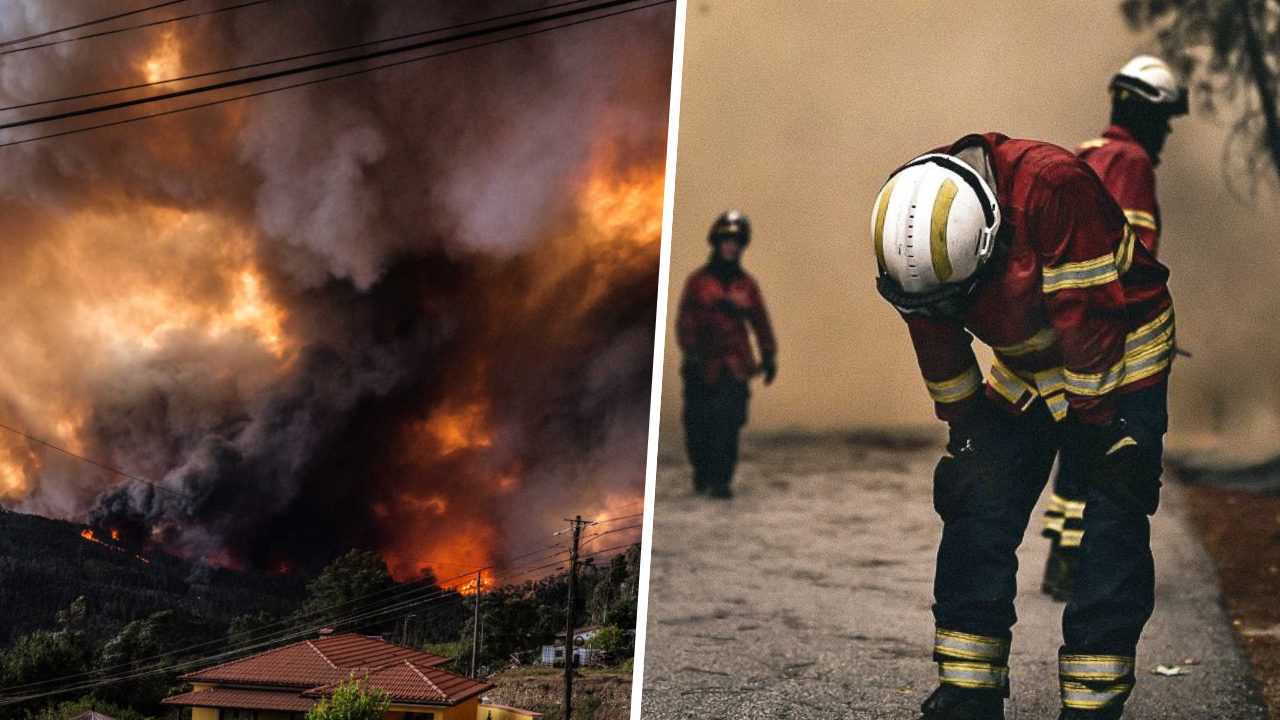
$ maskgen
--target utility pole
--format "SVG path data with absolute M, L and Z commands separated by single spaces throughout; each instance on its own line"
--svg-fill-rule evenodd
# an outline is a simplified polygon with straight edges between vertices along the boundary
M 408 629 L 410 620 L 417 615 L 413 613 L 409 613 L 405 617 L 403 622 L 401 640 L 401 645 L 408 645 Z
M 565 665 L 563 711 L 563 720 L 570 720 L 572 709 L 573 654 L 575 623 L 574 618 L 575 592 L 580 535 L 583 526 L 595 524 L 589 521 L 584 521 L 579 514 L 572 521 L 572 540 L 568 578 L 567 596 L 566 629 L 564 660 Z
M 482 570 L 477 570 L 475 584 L 475 598 L 473 622 L 473 640 L 471 650 L 470 677 L 475 679 L 477 672 L 477 654 L 479 637 L 480 606 L 482 587 Z

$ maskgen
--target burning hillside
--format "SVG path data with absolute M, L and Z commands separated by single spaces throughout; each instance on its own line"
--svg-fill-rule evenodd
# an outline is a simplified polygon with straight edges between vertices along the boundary
M 673 14 L 666 6 L 387 71 L 99 131 L 0 150 L 0 208 L 8 230 L 0 267 L 0 300 L 10 321 L 0 345 L 0 422 L 155 482 L 159 487 L 122 478 L 16 435 L 0 435 L 0 501 L 6 507 L 88 522 L 99 532 L 115 532 L 124 548 L 154 548 L 230 566 L 272 569 L 311 564 L 353 545 L 377 549 L 402 579 L 430 569 L 443 578 L 545 545 L 568 512 L 638 512 L 643 486 Z M 284 3 L 167 26 L 163 32 L 126 34 L 10 56 L 0 68 L 0 101 L 5 105 L 158 79 L 394 35 L 396 29 L 443 26 L 507 11 L 509 3 L 459 3 L 450 10 L 404 1 L 316 6 Z M 27 3 L 6 17 L 5 37 L 58 26 L 111 5 Z

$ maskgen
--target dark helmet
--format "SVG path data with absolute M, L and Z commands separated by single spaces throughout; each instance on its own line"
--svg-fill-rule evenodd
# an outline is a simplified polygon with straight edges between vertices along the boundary
M 725 211 L 715 220 L 708 234 L 708 243 L 714 246 L 721 240 L 729 237 L 736 238 L 744 248 L 750 243 L 751 229 L 749 218 L 737 209 Z

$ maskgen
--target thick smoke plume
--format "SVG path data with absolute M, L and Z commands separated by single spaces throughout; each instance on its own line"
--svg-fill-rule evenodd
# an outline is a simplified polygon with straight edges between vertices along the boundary
M 143 122 L 0 150 L 0 212 L 6 231 L 0 250 L 0 300 L 9 323 L 0 341 L 0 420 L 157 482 L 164 489 L 129 481 L 13 436 L 0 437 L 0 497 L 4 506 L 116 528 L 133 541 L 228 565 L 281 568 L 319 562 L 352 545 L 378 549 L 402 577 L 433 567 L 439 576 L 545 545 L 566 512 L 638 513 L 642 493 L 673 13 L 664 7 L 384 71 Z M 538 3 L 310 2 L 282 0 L 232 13 L 7 56 L 0 65 L 0 103 L 8 105 L 351 44 L 533 7 Z M 16 37 L 108 13 L 113 3 L 12 2 L 0 9 L 0 38 Z

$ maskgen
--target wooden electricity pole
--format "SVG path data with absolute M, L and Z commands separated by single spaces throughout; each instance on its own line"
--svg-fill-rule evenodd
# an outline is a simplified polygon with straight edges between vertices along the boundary
M 579 514 L 572 521 L 572 539 L 568 577 L 567 596 L 566 627 L 564 661 L 565 665 L 563 711 L 563 720 L 571 720 L 572 706 L 573 653 L 575 624 L 574 619 L 575 592 L 580 535 L 582 527 L 593 523 L 583 521 Z
M 482 570 L 477 570 L 475 585 L 475 600 L 473 622 L 473 640 L 471 650 L 470 677 L 474 679 L 477 677 L 477 655 L 479 636 L 480 603 L 481 599 L 482 583 Z

